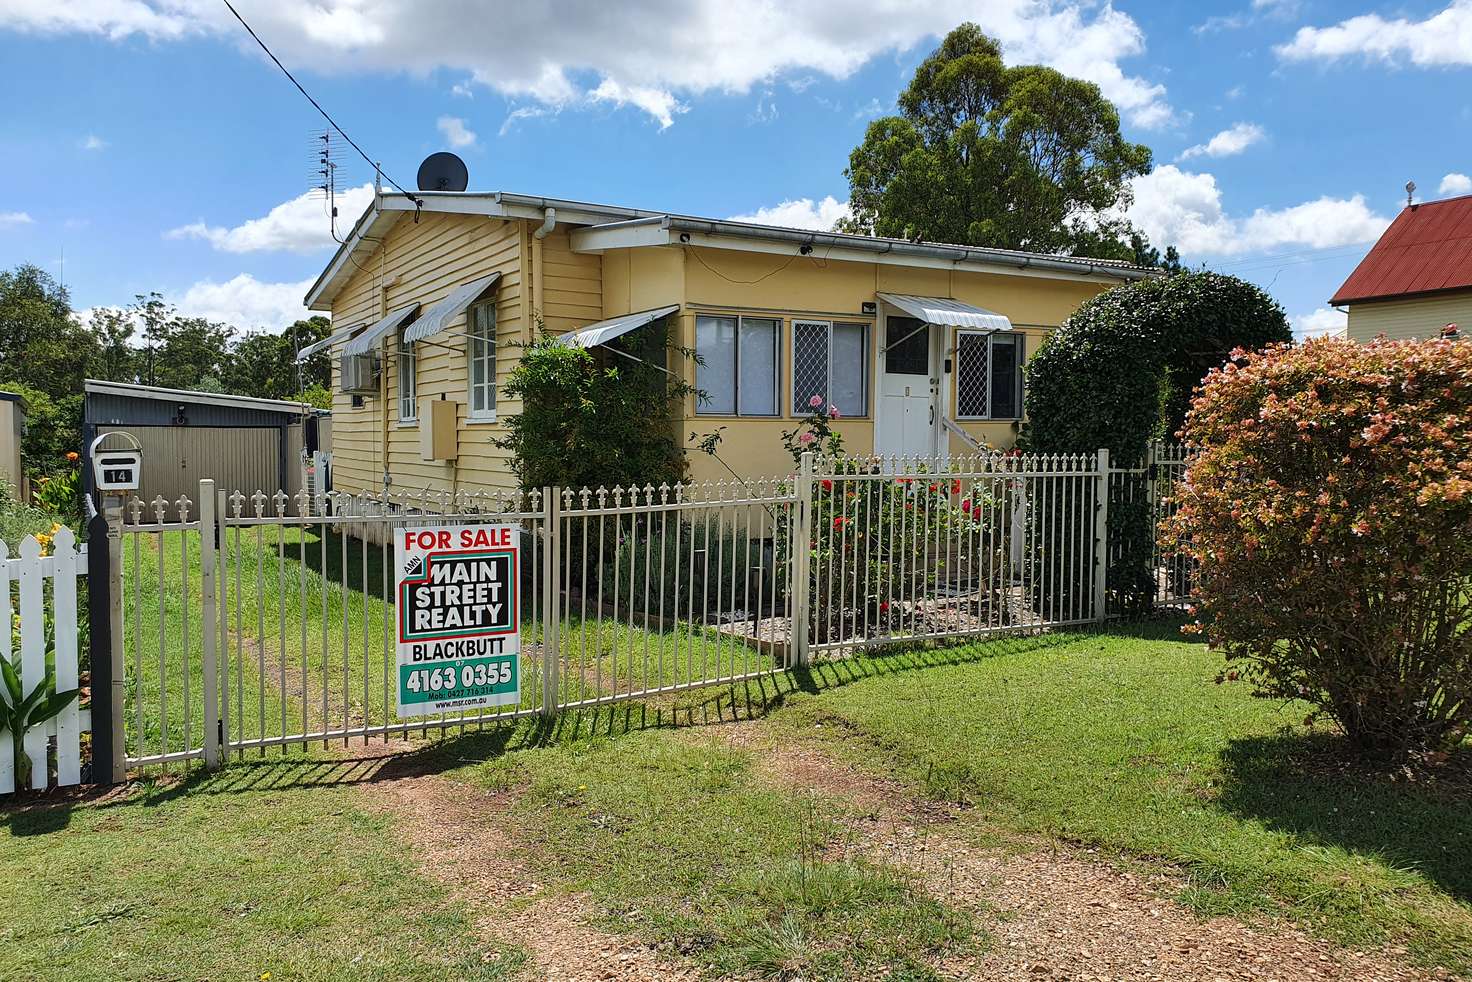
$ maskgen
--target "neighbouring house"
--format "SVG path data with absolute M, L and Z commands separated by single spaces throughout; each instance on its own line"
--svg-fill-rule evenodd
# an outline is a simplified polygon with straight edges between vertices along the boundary
M 291 496 L 304 489 L 311 493 L 323 484 L 331 447 L 331 413 L 299 402 L 96 380 L 84 381 L 83 444 L 89 451 L 96 437 L 114 431 L 126 431 L 139 441 L 143 454 L 139 498 L 149 503 L 159 496 L 172 503 L 185 496 L 197 507 L 200 478 L 212 478 L 220 491 L 273 495 L 279 490 Z M 92 492 L 92 466 L 89 458 L 82 468 L 84 492 Z M 127 446 L 123 443 L 104 443 L 103 449 Z M 248 514 L 254 504 L 244 504 Z
M 1439 337 L 1450 323 L 1459 325 L 1462 334 L 1472 331 L 1472 195 L 1409 205 L 1403 209 L 1332 298 L 1331 305 L 1348 307 L 1348 338 L 1365 342 L 1381 334 L 1393 339 Z
M 511 463 L 496 443 L 506 417 L 520 410 L 498 390 L 539 327 L 586 347 L 608 344 L 650 322 L 666 317 L 673 343 L 698 351 L 703 364 L 679 358 L 689 379 L 707 398 L 689 398 L 675 432 L 688 451 L 690 477 L 703 480 L 781 474 L 792 467 L 780 439 L 818 394 L 843 412 L 837 427 L 853 452 L 929 456 L 1013 445 L 1022 416 L 1022 366 L 1044 337 L 1090 296 L 1153 271 L 1118 262 L 784 228 L 507 193 L 379 194 L 305 297 L 309 309 L 330 312 L 336 331 L 303 355 L 330 347 L 334 368 L 334 482 L 338 490 L 361 491 L 515 487 Z M 724 426 L 719 462 L 698 451 L 698 435 Z
M 22 445 L 25 434 L 26 404 L 24 398 L 15 393 L 0 391 L 0 477 L 11 500 L 25 501 L 29 499 L 29 487 L 24 471 Z

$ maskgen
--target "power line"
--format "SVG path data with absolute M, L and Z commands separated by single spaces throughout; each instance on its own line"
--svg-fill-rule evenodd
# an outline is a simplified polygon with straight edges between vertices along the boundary
M 417 208 L 424 203 L 418 196 L 410 193 L 377 165 L 374 161 L 342 128 L 297 80 L 240 14 L 229 0 L 221 0 L 225 5 L 267 55 L 300 92 L 357 153 L 395 188 L 415 202 Z

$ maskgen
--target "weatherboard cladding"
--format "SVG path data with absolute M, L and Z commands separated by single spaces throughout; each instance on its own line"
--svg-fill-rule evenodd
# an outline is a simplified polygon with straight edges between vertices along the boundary
M 1472 288 L 1472 195 L 1415 205 L 1403 209 L 1329 302 L 1337 304 L 1457 289 Z

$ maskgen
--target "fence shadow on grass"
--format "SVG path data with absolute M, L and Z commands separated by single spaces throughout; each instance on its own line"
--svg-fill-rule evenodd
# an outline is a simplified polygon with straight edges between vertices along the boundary
M 1472 902 L 1472 747 L 1464 747 L 1443 764 L 1413 773 L 1378 773 L 1352 763 L 1342 737 L 1336 734 L 1284 734 L 1233 739 L 1221 755 L 1225 781 L 1215 805 L 1239 817 L 1261 822 L 1266 828 L 1294 836 L 1304 845 L 1341 848 L 1350 852 L 1376 856 L 1393 868 L 1418 871 L 1442 890 L 1464 902 Z
M 737 683 L 717 684 L 667 697 L 566 710 L 555 717 L 486 722 L 484 729 L 471 729 L 427 743 L 385 742 L 372 740 L 234 758 L 213 774 L 197 767 L 181 777 L 147 778 L 130 794 L 105 789 L 67 796 L 64 800 L 39 799 L 0 813 L 0 819 L 15 834 L 43 834 L 66 827 L 72 809 L 81 806 L 108 808 L 141 800 L 145 806 L 162 804 L 187 794 L 227 794 L 376 783 L 436 773 L 526 749 L 599 736 L 613 738 L 650 729 L 700 727 L 760 718 L 781 707 L 795 693 L 815 695 L 869 679 L 966 664 L 998 657 L 1065 646 L 1087 633 L 1155 639 L 1177 637 L 1178 624 L 1167 620 L 1117 623 L 1097 632 L 1048 633 L 965 640 L 949 644 L 897 645 L 844 658 L 819 659 L 809 666 L 783 670 Z

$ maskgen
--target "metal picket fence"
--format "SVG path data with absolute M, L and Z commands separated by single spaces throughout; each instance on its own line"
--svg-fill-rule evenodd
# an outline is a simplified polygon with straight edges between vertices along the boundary
M 1102 621 L 1108 614 L 1109 508 L 1138 483 L 1162 514 L 1185 457 L 1171 450 L 1151 462 L 1161 470 L 1115 468 L 1099 453 L 1046 456 L 984 454 L 944 459 L 806 457 L 793 474 L 764 480 L 502 494 L 491 492 L 361 494 L 224 490 L 202 481 L 199 500 L 134 502 L 114 517 L 122 630 L 113 642 L 123 669 L 125 697 L 119 740 L 127 767 L 172 766 L 296 747 L 460 732 L 512 719 L 634 700 L 659 702 L 689 689 L 741 681 L 883 645 L 1036 631 Z M 519 540 L 520 702 L 412 720 L 396 715 L 394 535 L 404 529 L 469 522 L 512 526 Z M 1149 561 L 1163 601 L 1175 598 L 1169 558 L 1155 551 Z

